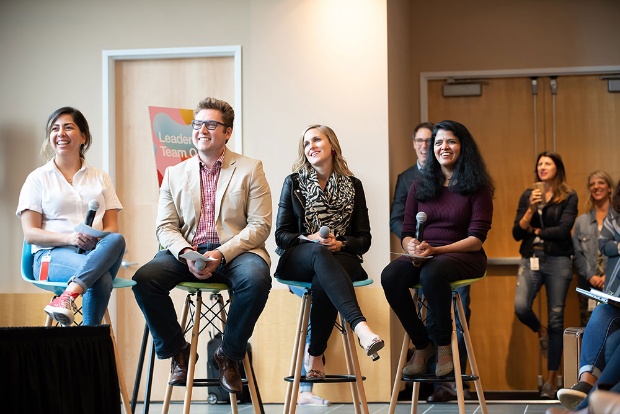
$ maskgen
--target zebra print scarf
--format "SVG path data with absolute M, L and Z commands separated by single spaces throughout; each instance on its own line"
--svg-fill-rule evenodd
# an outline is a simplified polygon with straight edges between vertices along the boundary
M 305 220 L 304 224 L 306 232 L 310 234 L 317 232 L 321 226 L 328 226 L 330 230 L 336 237 L 345 235 L 348 226 L 351 220 L 354 204 L 355 191 L 352 179 L 350 177 L 339 175 L 333 172 L 327 182 L 325 190 L 320 188 L 316 171 L 312 168 L 307 169 L 303 168 L 298 171 L 300 189 L 306 201 L 305 212 Z

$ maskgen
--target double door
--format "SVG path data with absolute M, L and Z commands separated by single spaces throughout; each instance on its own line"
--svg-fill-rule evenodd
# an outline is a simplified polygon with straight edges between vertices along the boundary
M 531 76 L 482 79 L 482 92 L 480 96 L 456 97 L 444 97 L 442 93 L 445 80 L 428 80 L 428 119 L 433 122 L 450 119 L 463 123 L 474 136 L 496 185 L 492 228 L 484 245 L 490 264 L 487 279 L 472 286 L 472 304 L 471 331 L 477 354 L 481 356 L 479 363 L 485 390 L 532 390 L 537 388 L 539 376 L 546 370 L 546 361 L 539 357 L 537 336 L 518 321 L 514 313 L 514 304 L 519 244 L 512 237 L 512 228 L 519 198 L 524 189 L 532 186 L 536 178 L 535 171 L 536 155 L 542 151 L 555 151 L 561 155 L 566 169 L 568 184 L 579 194 L 579 213 L 583 213 L 588 194 L 587 177 L 590 172 L 600 169 L 608 172 L 616 181 L 620 180 L 620 164 L 618 160 L 620 144 L 620 93 L 609 93 L 607 82 L 598 75 L 569 75 L 554 77 L 537 77 L 534 87 Z M 579 326 L 577 296 L 573 286 L 569 291 L 565 314 L 565 326 Z M 541 306 L 535 305 L 535 311 L 541 315 L 543 324 L 547 324 L 544 288 L 540 300 Z

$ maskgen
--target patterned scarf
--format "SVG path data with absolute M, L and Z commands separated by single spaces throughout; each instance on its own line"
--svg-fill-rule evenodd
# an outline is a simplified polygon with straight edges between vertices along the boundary
M 345 235 L 352 216 L 355 193 L 352 178 L 339 175 L 333 172 L 327 182 L 325 190 L 320 188 L 316 171 L 312 168 L 307 169 L 302 168 L 298 173 L 300 189 L 306 201 L 305 212 L 305 230 L 310 234 L 317 232 L 321 226 L 328 226 L 330 230 L 336 237 Z

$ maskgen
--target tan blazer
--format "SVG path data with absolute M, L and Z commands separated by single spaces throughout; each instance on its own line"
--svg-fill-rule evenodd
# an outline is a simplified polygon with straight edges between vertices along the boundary
M 265 241 L 270 233 L 272 222 L 272 205 L 270 189 L 264 173 L 261 161 L 254 160 L 226 149 L 221 171 L 216 190 L 215 217 L 217 233 L 221 244 L 220 251 L 228 262 L 247 250 L 261 256 L 270 266 L 270 258 L 265 246 Z M 190 247 L 197 229 L 201 208 L 199 159 L 197 155 L 176 165 L 167 168 L 160 188 L 160 192 L 156 225 L 156 232 L 159 243 L 177 257 L 184 248 Z

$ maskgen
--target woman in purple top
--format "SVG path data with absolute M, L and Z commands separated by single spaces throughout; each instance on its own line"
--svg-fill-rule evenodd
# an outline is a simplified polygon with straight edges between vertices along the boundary
M 415 352 L 403 370 L 404 375 L 420 375 L 426 373 L 436 354 L 438 354 L 435 373 L 439 378 L 453 374 L 452 350 L 450 345 L 452 325 L 451 314 L 451 282 L 463 279 L 482 277 L 486 270 L 487 258 L 482 246 L 491 227 L 493 208 L 492 200 L 494 185 L 474 139 L 465 126 L 455 121 L 442 121 L 434 126 L 430 145 L 435 157 L 428 157 L 420 178 L 413 182 L 408 195 L 401 238 L 401 244 L 406 253 L 419 257 L 402 256 L 390 263 L 382 272 L 382 286 L 387 299 L 415 346 Z M 417 315 L 414 302 L 409 289 L 420 282 L 435 322 L 427 328 Z M 427 213 L 422 240 L 416 239 L 416 215 L 421 212 Z

